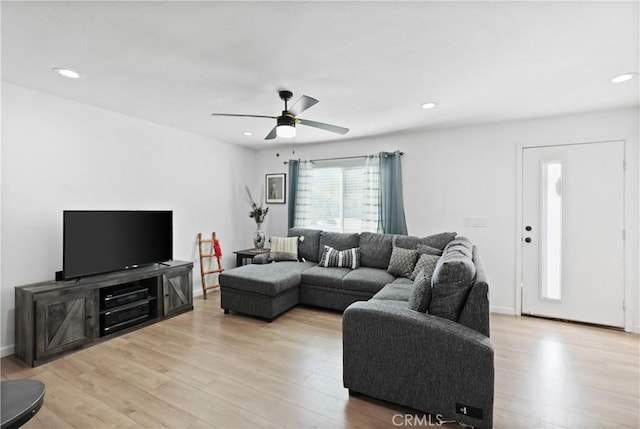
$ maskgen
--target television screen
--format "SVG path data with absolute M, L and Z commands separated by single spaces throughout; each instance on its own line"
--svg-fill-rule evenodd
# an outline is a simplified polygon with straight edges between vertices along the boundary
M 64 277 L 68 279 L 119 270 L 171 260 L 173 247 L 172 211 L 63 211 L 63 267 Z

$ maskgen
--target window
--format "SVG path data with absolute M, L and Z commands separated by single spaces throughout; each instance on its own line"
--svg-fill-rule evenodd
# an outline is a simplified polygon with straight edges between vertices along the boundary
M 337 232 L 358 232 L 367 231 L 376 232 L 380 230 L 379 219 L 379 160 L 377 156 L 354 159 L 326 161 L 311 161 L 301 162 L 299 167 L 295 214 L 295 226 Z
M 561 300 L 562 280 L 562 163 L 555 161 L 542 163 L 542 217 L 541 231 L 542 245 L 541 254 L 542 258 L 541 269 L 541 299 L 556 301 Z

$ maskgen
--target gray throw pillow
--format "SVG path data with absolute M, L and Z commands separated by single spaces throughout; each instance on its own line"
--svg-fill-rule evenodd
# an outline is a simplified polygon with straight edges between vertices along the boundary
M 432 294 L 431 281 L 431 276 L 426 274 L 425 270 L 421 270 L 415 278 L 412 291 L 408 303 L 408 309 L 425 313 L 426 313 L 430 303 Z
M 420 245 L 420 244 L 432 247 L 443 250 L 447 244 L 455 238 L 457 234 L 456 232 L 443 232 L 445 233 L 436 234 L 424 237 L 419 239 L 417 244 Z
M 417 245 L 416 250 L 417 250 L 419 254 L 426 254 L 440 256 L 443 254 L 443 250 L 435 248 L 430 246 L 424 245 Z
M 397 277 L 403 277 L 408 278 L 412 273 L 419 255 L 416 250 L 406 249 L 394 247 L 392 251 L 390 260 L 387 272 Z
M 443 250 L 447 244 L 455 238 L 457 234 L 456 232 L 445 232 L 420 238 L 412 236 L 403 236 L 399 235 L 394 237 L 393 242 L 393 246 L 408 249 L 416 249 L 418 245 L 424 245 L 441 250 Z
M 429 306 L 429 313 L 438 316 L 455 321 L 457 321 L 470 289 L 476 272 L 476 269 L 472 259 L 456 251 L 450 252 L 446 251 L 438 262 L 432 277 L 432 297 Z
M 440 257 L 436 255 L 422 254 L 416 263 L 413 271 L 409 277 L 412 280 L 416 280 L 417 276 L 421 271 L 425 271 L 425 274 L 431 279 L 433 273 Z

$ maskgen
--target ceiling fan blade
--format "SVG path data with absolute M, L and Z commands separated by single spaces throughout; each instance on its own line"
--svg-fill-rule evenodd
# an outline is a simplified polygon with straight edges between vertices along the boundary
M 275 116 L 256 115 L 242 114 L 237 114 L 217 113 L 211 113 L 212 116 L 218 116 L 239 117 L 249 117 L 262 118 L 277 119 L 277 117 Z
M 299 119 L 298 117 L 297 121 L 301 124 L 321 129 L 325 130 L 344 135 L 349 131 L 349 129 L 342 127 L 329 124 L 312 121 L 304 119 Z
M 275 139 L 277 134 L 277 126 L 275 126 L 269 133 L 265 138 L 265 140 Z
M 303 94 L 289 110 L 289 112 L 296 116 L 313 106 L 319 102 L 318 100 L 308 96 L 304 95 Z

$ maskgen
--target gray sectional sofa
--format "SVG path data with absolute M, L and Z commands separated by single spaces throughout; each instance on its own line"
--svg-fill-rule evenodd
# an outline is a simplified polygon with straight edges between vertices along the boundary
M 234 311 L 270 320 L 298 304 L 304 304 L 342 311 L 354 302 L 370 299 L 388 283 L 411 283 L 408 279 L 395 276 L 387 271 L 395 241 L 401 247 L 415 247 L 419 243 L 441 249 L 457 234 L 445 233 L 423 238 L 366 232 L 360 233 L 339 233 L 291 227 L 287 235 L 302 237 L 298 249 L 299 261 L 285 261 L 269 264 L 269 253 L 254 257 L 254 263 L 226 271 L 219 276 L 221 288 L 221 306 L 226 312 Z M 340 250 L 358 247 L 360 252 L 360 268 L 353 270 L 346 268 L 327 268 L 318 266 L 325 245 Z
M 298 247 L 298 261 L 269 262 L 269 253 L 254 258 L 254 263 L 226 271 L 220 275 L 221 305 L 225 312 L 233 311 L 271 320 L 296 305 L 305 304 L 343 311 L 343 382 L 352 394 L 363 394 L 430 413 L 433 422 L 455 421 L 476 427 L 491 427 L 493 418 L 494 358 L 489 329 L 488 280 L 477 248 L 466 239 L 447 232 L 423 238 L 370 233 L 351 234 L 292 228 L 287 235 L 302 237 Z M 359 253 L 358 269 L 321 266 L 325 246 L 341 251 L 357 248 Z M 420 269 L 423 259 L 436 262 L 429 268 Z M 413 273 L 402 264 L 417 265 Z M 424 287 L 417 293 L 419 280 Z

